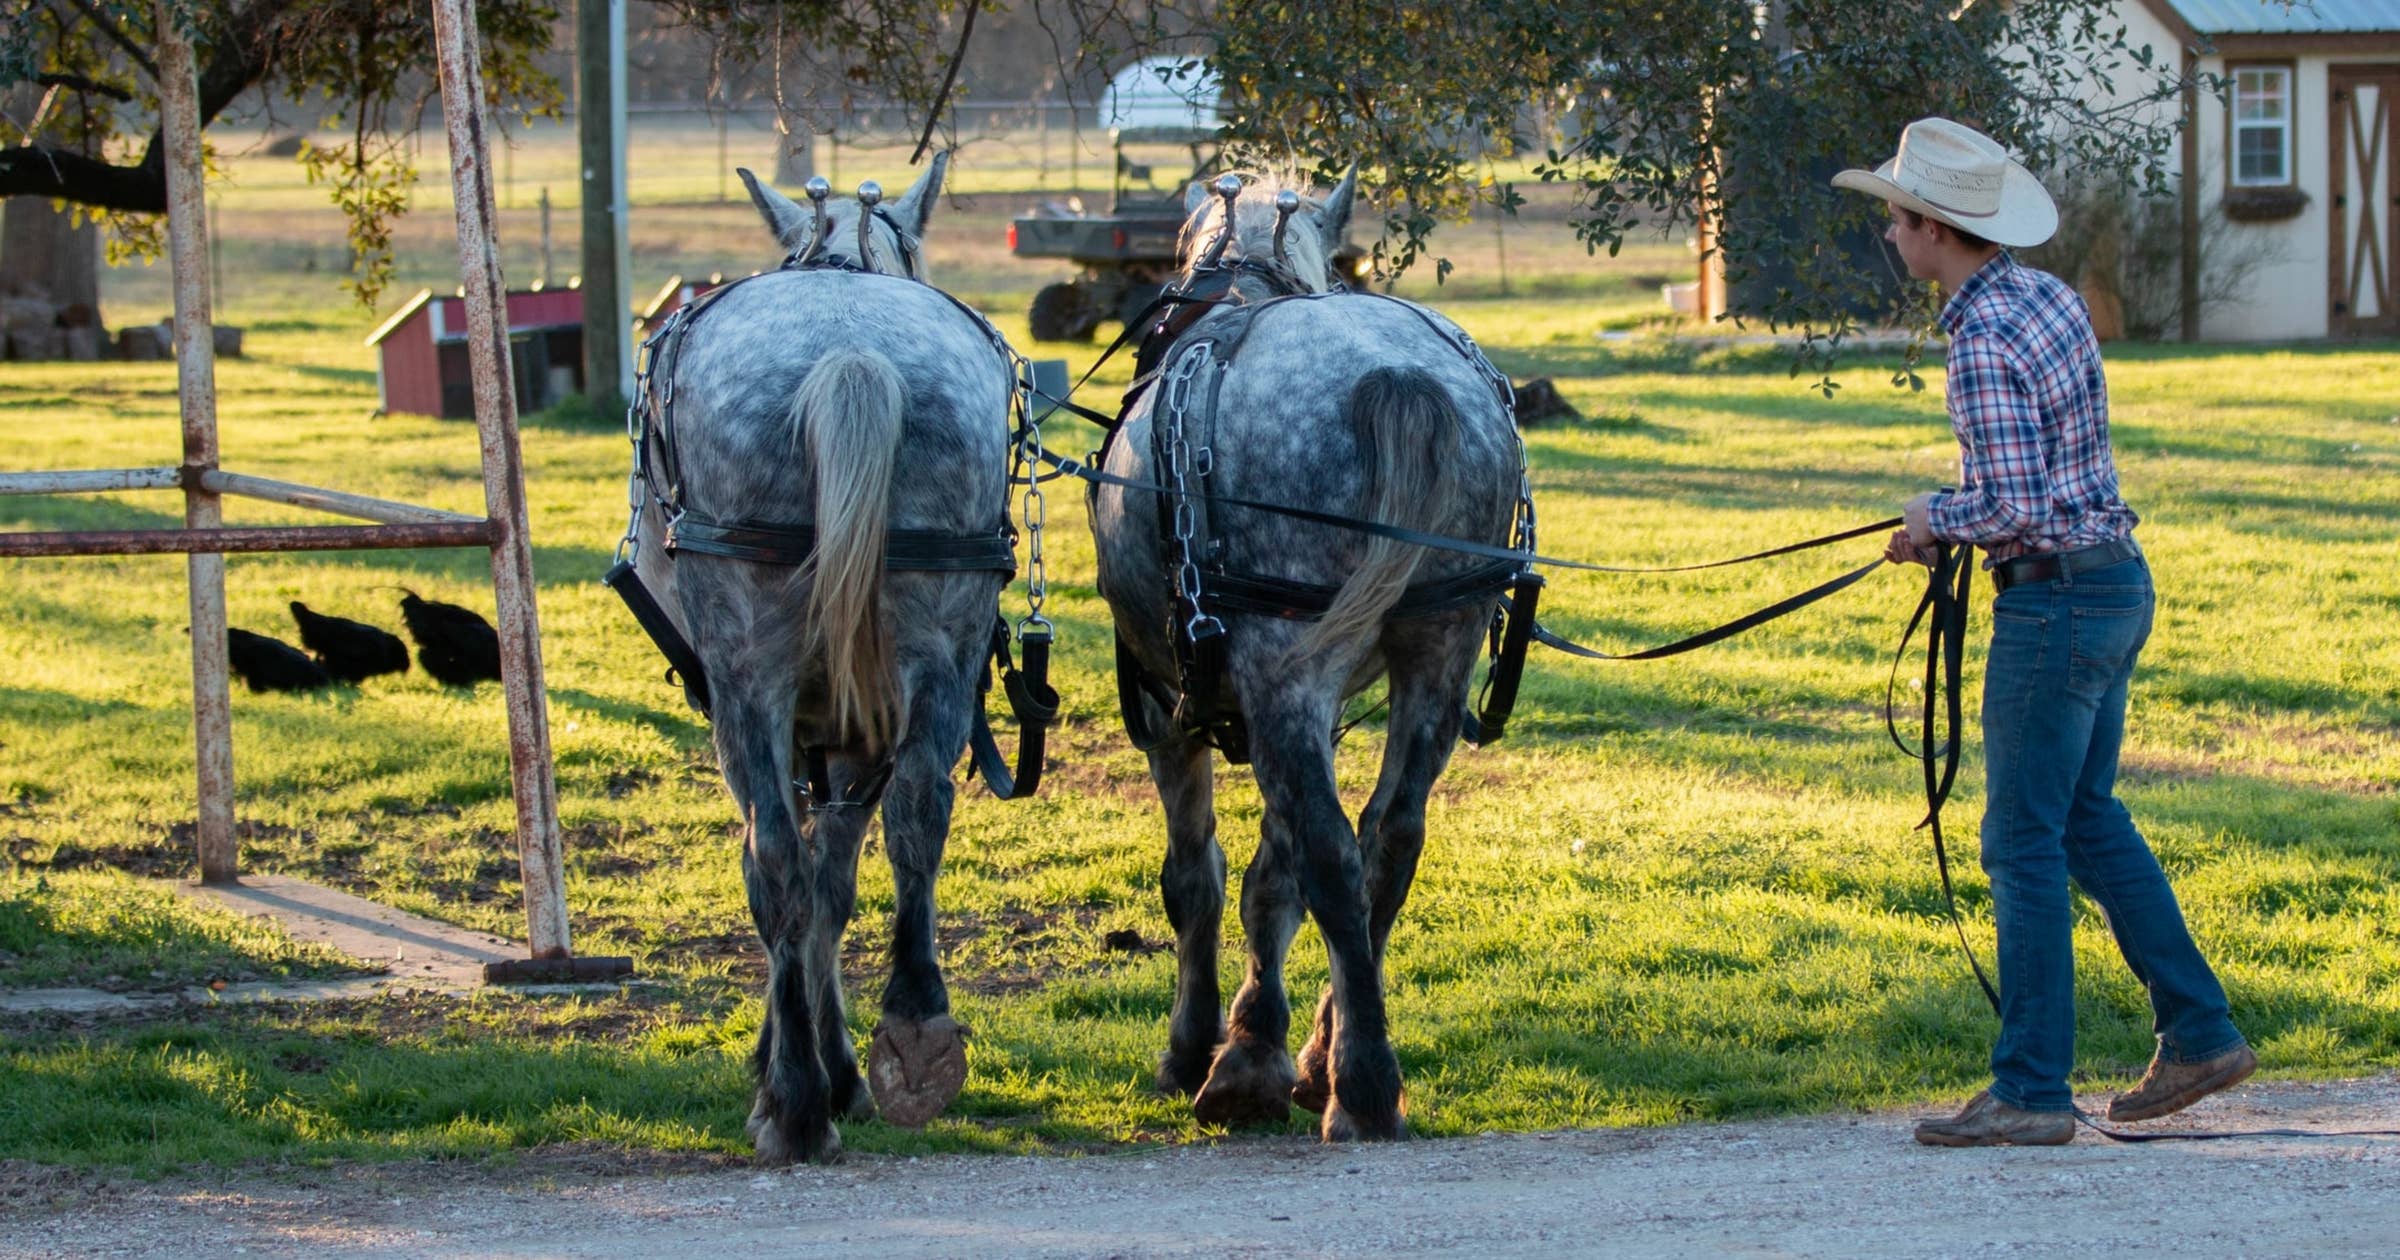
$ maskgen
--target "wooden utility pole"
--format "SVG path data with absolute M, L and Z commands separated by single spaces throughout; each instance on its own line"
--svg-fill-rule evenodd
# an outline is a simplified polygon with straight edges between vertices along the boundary
M 535 577 L 528 533 L 524 473 L 512 382 L 505 291 L 494 228 L 496 213 L 473 0 L 436 0 L 434 11 L 444 119 L 450 144 L 461 278 L 488 519 L 494 531 L 491 554 L 503 682 L 510 734 L 510 758 L 529 946 L 534 960 L 565 960 L 570 954 L 562 868 L 562 845 L 539 640 Z M 620 338 L 628 331 L 626 319 L 609 321 Z
M 631 387 L 630 324 L 626 285 L 628 278 L 622 145 L 625 113 L 624 0 L 577 0 L 577 104 L 581 158 L 583 331 L 585 391 L 604 415 L 621 410 Z
M 197 531 L 221 526 L 220 496 L 203 483 L 218 464 L 209 251 L 195 53 L 171 6 L 163 0 L 156 6 L 162 126 L 165 142 L 175 314 L 174 330 L 184 455 L 177 475 L 186 493 L 186 527 Z M 187 558 L 190 644 L 192 648 L 198 803 L 196 827 L 201 882 L 212 884 L 234 883 L 239 873 L 234 821 L 224 556 L 194 551 Z

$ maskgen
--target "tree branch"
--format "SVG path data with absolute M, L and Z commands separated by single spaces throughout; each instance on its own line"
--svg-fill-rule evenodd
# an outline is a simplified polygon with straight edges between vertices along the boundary
M 119 165 L 75 153 L 31 145 L 0 149 L 0 196 L 36 195 L 67 200 L 99 208 L 146 213 L 164 213 L 166 206 L 163 152 L 154 141 L 151 152 L 139 165 Z
M 157 82 L 158 74 L 154 61 L 109 21 L 90 0 L 61 0 L 61 2 L 79 12 L 99 30 L 122 49 L 132 61 L 148 74 L 153 82 Z
M 41 195 L 106 209 L 144 213 L 164 213 L 166 206 L 164 132 L 153 131 L 138 162 L 120 163 L 28 145 L 0 151 L 0 196 Z M 271 70 L 280 44 L 281 22 L 297 0 L 258 0 L 229 14 L 227 30 L 211 43 L 209 61 L 199 69 L 198 114 L 204 129 L 223 109 Z M 93 15 L 85 0 L 66 0 Z M 101 28 L 116 33 L 102 21 Z
M 957 46 L 952 55 L 940 86 L 929 107 L 924 130 L 910 159 L 910 164 L 914 165 L 923 158 L 966 54 L 981 0 L 968 0 Z
M 105 96 L 121 102 L 130 102 L 133 98 L 132 93 L 114 85 L 73 74 L 55 73 L 46 73 L 35 76 L 34 83 L 46 87 L 63 87 L 73 90 Z

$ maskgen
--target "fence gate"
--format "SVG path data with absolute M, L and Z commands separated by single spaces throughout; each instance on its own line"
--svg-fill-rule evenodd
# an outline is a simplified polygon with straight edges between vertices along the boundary
M 186 553 L 188 560 L 198 794 L 197 845 L 202 883 L 237 881 L 223 555 L 228 553 L 475 546 L 490 549 L 530 963 L 486 968 L 493 978 L 588 978 L 629 969 L 629 960 L 571 959 L 561 871 L 561 839 L 547 718 L 521 460 L 493 223 L 494 210 L 472 0 L 434 0 L 443 105 L 449 143 L 487 515 L 474 517 L 228 472 L 218 467 L 212 323 L 195 57 L 170 0 L 157 3 L 162 124 L 165 141 L 183 456 L 175 467 L 0 474 L 0 495 L 180 488 L 186 501 L 184 529 L 0 533 L 0 557 Z M 375 522 L 368 525 L 225 527 L 220 502 L 227 494 L 298 506 Z

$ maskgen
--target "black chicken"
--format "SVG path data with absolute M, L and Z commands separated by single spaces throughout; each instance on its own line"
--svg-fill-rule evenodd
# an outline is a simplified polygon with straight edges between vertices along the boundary
M 333 679 L 322 666 L 299 650 L 277 639 L 230 626 L 227 631 L 229 663 L 233 671 L 242 678 L 252 692 L 313 690 L 331 685 Z
M 501 677 L 498 638 L 494 627 L 474 611 L 457 605 L 421 599 L 415 592 L 405 590 L 401 608 L 407 631 L 418 647 L 417 659 L 427 673 L 448 686 L 471 687 L 481 681 L 498 681 Z
M 354 684 L 380 674 L 405 672 L 409 668 L 407 648 L 399 637 L 370 624 L 317 613 L 295 599 L 288 607 L 298 625 L 302 643 L 333 678 Z

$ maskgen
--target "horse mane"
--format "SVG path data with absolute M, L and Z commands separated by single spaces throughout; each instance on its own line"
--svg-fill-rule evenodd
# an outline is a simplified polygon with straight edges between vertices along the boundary
M 1278 176 L 1258 175 L 1251 178 L 1235 202 L 1233 232 L 1221 259 L 1227 262 L 1245 258 L 1272 266 L 1276 195 L 1288 187 L 1301 195 L 1301 205 L 1285 235 L 1285 254 L 1299 283 L 1310 293 L 1329 289 L 1330 260 L 1324 245 L 1320 218 L 1325 208 L 1323 200 L 1310 195 L 1305 179 L 1288 180 Z M 1224 209 L 1222 200 L 1213 194 L 1186 219 L 1177 247 L 1187 276 L 1213 244 Z

